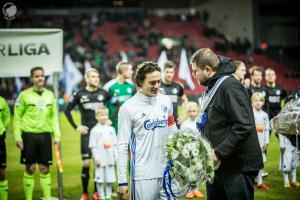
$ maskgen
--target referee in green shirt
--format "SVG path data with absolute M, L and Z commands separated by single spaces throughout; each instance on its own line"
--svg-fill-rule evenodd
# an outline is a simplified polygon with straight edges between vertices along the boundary
M 31 79 L 33 86 L 21 92 L 15 104 L 14 129 L 14 133 L 17 147 L 21 150 L 21 163 L 25 165 L 25 170 L 23 178 L 24 188 L 26 200 L 31 200 L 34 186 L 34 175 L 36 164 L 39 164 L 40 178 L 40 182 L 43 192 L 45 200 L 51 200 L 51 177 L 49 171 L 49 167 L 52 163 L 52 143 L 51 134 L 55 143 L 59 143 L 60 139 L 60 134 L 56 101 L 54 94 L 44 87 L 45 82 L 44 69 L 41 67 L 35 67 L 30 70 Z
M 7 200 L 8 198 L 8 183 L 6 179 L 5 173 L 6 163 L 6 151 L 5 136 L 5 132 L 10 120 L 10 111 L 5 99 L 0 96 L 0 200 Z

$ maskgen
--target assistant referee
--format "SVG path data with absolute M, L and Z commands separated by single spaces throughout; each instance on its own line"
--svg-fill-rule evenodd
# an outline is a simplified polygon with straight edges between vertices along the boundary
M 55 143 L 59 143 L 61 135 L 59 129 L 57 108 L 55 96 L 52 92 L 44 87 L 45 82 L 44 69 L 41 67 L 35 67 L 30 70 L 31 79 L 33 86 L 21 92 L 17 99 L 15 106 L 14 127 L 14 133 L 17 147 L 21 150 L 21 163 L 25 165 L 25 170 L 23 178 L 24 188 L 26 200 L 31 200 L 34 187 L 34 175 L 36 164 L 39 164 L 40 178 L 40 184 L 42 188 L 45 200 L 51 200 L 51 177 L 49 171 L 49 167 L 52 163 L 52 136 Z

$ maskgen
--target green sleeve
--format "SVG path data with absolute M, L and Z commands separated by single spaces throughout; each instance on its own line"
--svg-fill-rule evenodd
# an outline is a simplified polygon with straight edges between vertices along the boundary
M 14 133 L 15 139 L 16 141 L 20 141 L 22 140 L 21 133 L 22 135 L 21 126 L 22 118 L 25 112 L 26 108 L 26 103 L 24 102 L 22 93 L 21 93 L 16 101 L 14 109 Z
M 57 110 L 57 103 L 55 97 L 53 97 L 53 104 L 51 114 L 52 112 L 52 120 L 51 118 L 52 124 L 53 136 L 55 141 L 60 141 L 61 135 L 59 127 L 58 113 Z

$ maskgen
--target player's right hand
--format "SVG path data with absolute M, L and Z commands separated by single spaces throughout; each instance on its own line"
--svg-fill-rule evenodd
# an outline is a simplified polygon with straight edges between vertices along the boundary
M 126 198 L 126 196 L 128 192 L 128 186 L 121 186 L 118 188 L 119 198 L 121 200 L 125 200 Z
M 22 139 L 21 141 L 17 141 L 16 144 L 17 147 L 22 150 L 24 149 L 23 143 Z
M 81 126 L 83 125 L 79 126 L 78 126 L 76 130 L 77 131 L 81 134 L 84 135 L 88 134 L 89 128 L 86 126 Z

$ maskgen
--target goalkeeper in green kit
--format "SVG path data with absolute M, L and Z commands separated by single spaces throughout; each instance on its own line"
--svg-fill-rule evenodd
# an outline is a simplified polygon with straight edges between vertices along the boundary
M 41 67 L 35 67 L 30 70 L 31 79 L 33 86 L 25 90 L 20 93 L 15 104 L 14 127 L 14 133 L 17 147 L 21 150 L 21 163 L 25 165 L 25 170 L 23 178 L 24 188 L 26 200 L 32 200 L 32 195 L 34 187 L 34 174 L 37 163 L 39 166 L 39 170 L 40 184 L 43 191 L 44 197 L 47 200 L 51 200 L 51 176 L 49 171 L 49 167 L 52 163 L 52 136 L 55 144 L 60 142 L 60 134 L 56 101 L 54 94 L 44 87 L 45 82 L 44 69 Z

